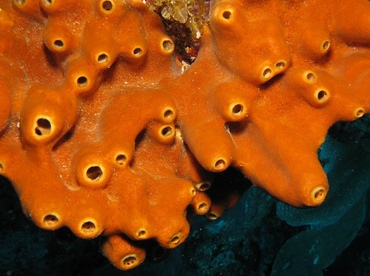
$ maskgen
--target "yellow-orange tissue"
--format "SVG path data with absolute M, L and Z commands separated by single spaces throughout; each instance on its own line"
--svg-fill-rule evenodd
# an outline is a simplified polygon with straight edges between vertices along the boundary
M 25 214 L 41 228 L 54 230 L 66 225 L 79 238 L 103 237 L 102 251 L 115 266 L 123 270 L 134 268 L 145 259 L 146 245 L 140 241 L 152 239 L 164 248 L 174 248 L 185 240 L 189 232 L 189 217 L 194 214 L 205 215 L 214 220 L 237 201 L 241 193 L 225 185 L 222 189 L 224 199 L 208 191 L 212 184 L 212 174 L 226 170 L 230 166 L 237 168 L 256 185 L 284 202 L 296 206 L 314 206 L 322 203 L 330 187 L 317 157 L 317 152 L 330 126 L 340 120 L 355 120 L 370 110 L 369 86 L 370 82 L 370 1 L 260 1 L 212 0 L 209 17 L 201 37 L 199 53 L 195 62 L 184 70 L 176 57 L 174 41 L 164 30 L 160 17 L 140 1 L 106 0 L 3 0 L 0 4 L 0 173 L 12 182 L 20 198 Z

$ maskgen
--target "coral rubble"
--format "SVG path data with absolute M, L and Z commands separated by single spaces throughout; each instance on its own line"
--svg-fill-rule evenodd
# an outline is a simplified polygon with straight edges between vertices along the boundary
M 172 17 L 182 15 L 175 20 L 186 23 L 188 18 L 202 18 L 202 34 L 198 56 L 194 63 L 185 69 L 176 57 L 174 41 L 165 31 L 160 17 L 140 1 L 104 0 L 89 1 L 63 0 L 3 0 L 0 4 L 0 89 L 2 104 L 0 115 L 0 172 L 14 184 L 25 213 L 40 228 L 54 230 L 66 225 L 77 237 L 90 238 L 102 236 L 102 251 L 117 268 L 125 270 L 139 265 L 144 259 L 151 240 L 155 240 L 160 247 L 173 248 L 182 243 L 189 233 L 189 222 L 193 214 L 206 215 L 213 220 L 237 201 L 244 189 L 227 186 L 216 190 L 211 186 L 213 174 L 233 167 L 239 170 L 255 185 L 262 188 L 278 199 L 294 206 L 315 206 L 324 202 L 329 186 L 327 178 L 317 158 L 317 150 L 324 141 L 328 129 L 334 122 L 355 120 L 368 112 L 370 103 L 367 89 L 370 81 L 370 33 L 367 13 L 370 9 L 369 1 L 362 0 L 355 4 L 350 1 L 262 1 L 214 0 L 207 15 L 189 16 L 192 11 L 182 8 L 183 0 L 173 7 Z

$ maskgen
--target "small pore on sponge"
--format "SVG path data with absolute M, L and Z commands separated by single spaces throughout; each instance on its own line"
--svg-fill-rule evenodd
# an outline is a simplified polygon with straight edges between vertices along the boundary
M 161 41 L 161 48 L 163 52 L 168 53 L 172 53 L 174 51 L 175 47 L 175 46 L 172 40 L 168 38 L 166 38 Z
M 78 88 L 79 87 L 82 88 L 87 86 L 88 85 L 88 81 L 89 81 L 87 77 L 83 75 L 79 76 L 76 80 L 76 84 Z
M 96 227 L 94 222 L 90 221 L 88 221 L 84 222 L 81 226 L 81 232 L 88 234 L 93 233 L 96 231 Z
M 61 225 L 61 221 L 59 215 L 55 213 L 52 213 L 45 215 L 43 219 L 43 223 L 45 228 L 48 229 L 53 230 L 57 228 Z
M 52 131 L 52 125 L 50 121 L 46 118 L 38 118 L 36 122 L 35 133 L 37 136 L 50 135 Z
M 98 54 L 96 58 L 97 63 L 100 64 L 107 64 L 110 58 L 109 59 L 109 54 L 104 52 L 102 52 Z
M 101 2 L 101 7 L 102 11 L 107 12 L 105 13 L 109 13 L 113 11 L 114 7 L 114 5 L 112 1 L 108 0 L 105 0 Z
M 137 257 L 136 254 L 131 254 L 124 256 L 121 260 L 121 264 L 123 269 L 126 270 L 130 269 L 138 265 L 139 262 Z
M 216 161 L 214 164 L 214 170 L 217 171 L 221 171 L 225 169 L 227 165 L 226 166 L 226 161 L 223 159 L 221 158 L 217 160 Z
M 127 158 L 125 154 L 121 153 L 120 153 L 116 155 L 115 160 L 116 164 L 121 165 L 123 165 L 127 162 Z
M 76 167 L 76 180 L 81 186 L 90 188 L 95 189 L 103 189 L 109 183 L 111 176 L 113 172 L 113 164 L 107 160 L 96 154 L 91 153 L 83 156 L 78 160 Z
M 91 180 L 98 180 L 101 176 L 102 178 L 103 173 L 102 169 L 98 166 L 92 166 L 87 169 L 86 174 L 87 178 L 89 178 Z
M 354 114 L 356 118 L 358 118 L 362 117 L 365 113 L 364 109 L 360 107 L 358 109 L 357 107 L 354 111 Z
M 326 103 L 329 99 L 330 98 L 330 94 L 328 90 L 324 88 L 320 88 L 316 90 L 314 96 L 317 101 L 318 104 L 322 104 Z
M 62 50 L 63 49 L 65 44 L 63 40 L 64 39 L 55 39 L 53 43 L 53 48 L 58 51 Z
M 211 182 L 207 181 L 203 181 L 203 182 L 198 183 L 195 185 L 198 191 L 204 192 L 204 191 L 208 190 L 211 186 Z
M 315 188 L 311 191 L 311 196 L 312 202 L 314 205 L 318 205 L 322 203 L 325 199 L 327 194 L 327 188 L 326 188 L 322 186 L 319 186 Z

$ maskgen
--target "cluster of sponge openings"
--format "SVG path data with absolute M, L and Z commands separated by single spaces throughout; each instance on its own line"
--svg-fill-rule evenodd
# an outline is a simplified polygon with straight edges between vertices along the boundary
M 169 73 L 177 75 L 182 71 L 174 56 L 174 44 L 171 38 L 165 34 L 159 18 L 147 10 L 141 2 L 107 1 L 62 1 L 52 0 L 38 1 L 27 0 L 13 2 L 3 9 L 13 17 L 18 29 L 24 30 L 24 38 L 18 39 L 16 29 L 11 34 L 15 41 L 43 41 L 43 46 L 33 46 L 25 55 L 25 60 L 41 56 L 35 64 L 18 62 L 15 53 L 2 53 L 2 58 L 11 58 L 16 65 L 3 64 L 9 70 L 13 69 L 21 75 L 24 66 L 35 75 L 46 75 L 45 68 L 52 72 L 47 82 L 29 75 L 23 79 L 24 85 L 10 89 L 7 80 L 1 83 L 5 106 L 3 110 L 3 130 L 1 153 L 1 173 L 12 181 L 20 197 L 24 211 L 39 227 L 49 230 L 54 230 L 66 226 L 78 237 L 91 239 L 102 235 L 106 237 L 102 243 L 103 252 L 119 269 L 129 269 L 141 263 L 145 258 L 145 251 L 150 249 L 144 241 L 153 240 L 161 247 L 172 248 L 182 244 L 189 232 L 189 214 L 207 214 L 212 201 L 205 193 L 208 187 L 197 188 L 203 181 L 203 170 L 193 164 L 194 158 L 186 149 L 175 123 L 177 116 L 177 106 L 173 98 L 157 86 L 158 80 Z M 29 21 L 37 32 L 33 33 L 27 31 Z M 10 103 L 10 97 L 20 102 Z
M 24 211 L 39 227 L 49 230 L 67 227 L 78 237 L 91 239 L 102 235 L 102 251 L 116 267 L 125 270 L 137 266 L 145 259 L 146 251 L 158 248 L 174 248 L 183 242 L 189 233 L 191 216 L 197 214 L 216 219 L 239 199 L 243 189 L 237 189 L 226 181 L 222 188 L 215 189 L 212 180 L 214 175 L 231 167 L 237 168 L 256 185 L 281 200 L 295 206 L 315 206 L 323 202 L 330 187 L 317 157 L 317 150 L 324 141 L 327 130 L 336 121 L 357 119 L 369 111 L 370 53 L 366 46 L 369 31 L 364 23 L 352 34 L 345 25 L 347 7 L 351 1 L 329 1 L 323 7 L 316 1 L 249 1 L 229 0 L 212 2 L 208 25 L 204 26 L 199 53 L 195 62 L 184 71 L 176 56 L 174 42 L 164 31 L 160 18 L 139 1 L 107 0 L 15 0 L 0 4 L 0 95 L 2 106 L 0 113 L 0 173 L 11 180 L 21 200 Z M 360 14 L 350 24 L 369 21 L 359 11 L 370 9 L 368 1 L 362 1 L 352 9 Z

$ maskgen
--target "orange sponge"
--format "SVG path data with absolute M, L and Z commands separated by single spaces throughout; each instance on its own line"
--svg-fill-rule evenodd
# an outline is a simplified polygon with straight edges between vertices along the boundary
M 103 235 L 102 251 L 118 269 L 131 269 L 144 261 L 146 248 L 140 241 L 151 239 L 164 248 L 174 248 L 183 242 L 189 233 L 190 215 L 199 214 L 214 219 L 238 200 L 242 191 L 225 185 L 218 195 L 211 191 L 213 173 L 222 172 L 231 166 L 239 170 L 256 185 L 281 200 L 295 206 L 314 206 L 322 203 L 330 187 L 317 157 L 317 150 L 324 141 L 327 130 L 334 123 L 341 120 L 354 120 L 364 115 L 370 108 L 368 89 L 370 82 L 369 18 L 370 4 L 364 0 L 355 4 L 351 1 L 289 1 L 213 0 L 210 11 L 201 18 L 207 22 L 203 27 L 198 56 L 192 65 L 182 66 L 175 53 L 175 42 L 165 31 L 159 16 L 140 1 L 130 0 L 6 0 L 0 5 L 0 173 L 12 182 L 21 200 L 25 214 L 40 227 L 51 231 L 67 225 L 79 238 L 94 238 Z M 199 22 L 186 22 L 200 33 Z M 197 18 L 182 14 L 181 21 Z

